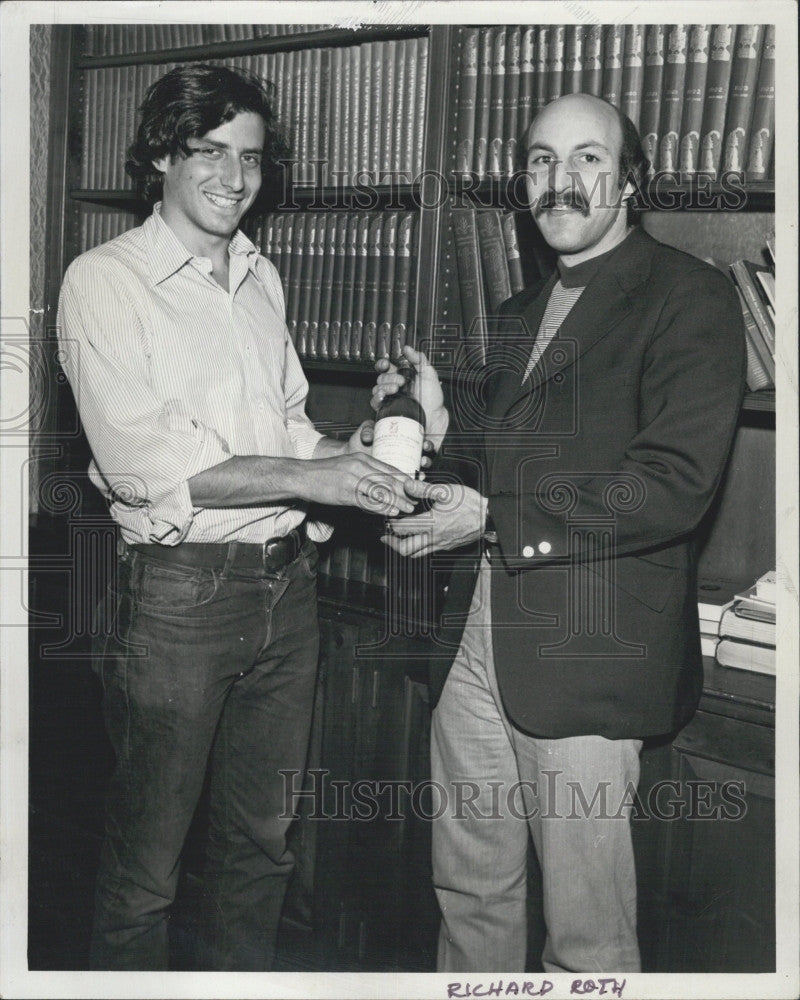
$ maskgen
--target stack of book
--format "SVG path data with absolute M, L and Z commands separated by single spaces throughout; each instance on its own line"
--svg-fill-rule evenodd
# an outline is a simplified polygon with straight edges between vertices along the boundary
M 775 387 L 775 270 L 774 237 L 767 240 L 768 264 L 757 264 L 747 260 L 735 261 L 730 267 L 737 289 L 744 319 L 747 353 L 747 386 L 752 391 Z
M 262 251 L 278 268 L 286 301 L 286 316 L 289 332 L 300 358 L 373 363 L 379 357 L 397 358 L 404 344 L 414 342 L 414 281 L 417 252 L 417 213 L 413 211 L 277 212 L 265 214 L 254 236 Z
M 735 596 L 741 588 L 741 584 L 726 580 L 701 580 L 698 586 L 698 609 L 702 656 L 715 657 L 720 631 L 720 623 L 724 613 L 731 607 Z
M 535 26 L 516 25 L 462 29 L 457 98 L 458 113 L 455 173 L 468 176 L 501 177 L 519 168 L 525 131 L 538 110 L 565 93 L 584 92 L 601 96 L 622 110 L 639 129 L 645 153 L 655 172 L 686 178 L 699 173 L 715 178 L 728 171 L 742 173 L 748 181 L 768 178 L 774 142 L 775 25 L 620 25 L 575 24 Z
M 747 591 L 736 594 L 730 606 L 723 611 L 719 627 L 720 640 L 716 648 L 716 660 L 723 666 L 775 675 L 776 668 L 776 575 L 774 570 L 762 575 Z
M 425 126 L 428 38 L 424 37 L 372 42 L 340 48 L 312 48 L 236 56 L 220 60 L 222 64 L 241 69 L 275 85 L 274 106 L 289 141 L 294 180 L 301 184 L 328 185 L 411 183 L 422 173 Z M 85 72 L 86 102 L 89 113 L 84 116 L 81 187 L 89 189 L 129 188 L 132 184 L 123 171 L 125 151 L 133 140 L 137 110 L 149 86 L 176 64 L 164 63 L 100 68 Z

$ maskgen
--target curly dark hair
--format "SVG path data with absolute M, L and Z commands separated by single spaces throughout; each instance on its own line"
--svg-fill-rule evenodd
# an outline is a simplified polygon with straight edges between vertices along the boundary
M 249 72 L 213 64 L 185 64 L 174 68 L 150 86 L 139 109 L 140 119 L 135 138 L 128 151 L 125 167 L 141 195 L 152 204 L 161 197 L 163 174 L 154 167 L 153 162 L 166 156 L 192 155 L 186 140 L 200 137 L 243 112 L 254 112 L 262 118 L 265 126 L 265 140 L 262 162 L 262 186 L 267 187 L 276 179 L 280 162 L 289 156 L 289 148 L 273 107 L 274 86 Z

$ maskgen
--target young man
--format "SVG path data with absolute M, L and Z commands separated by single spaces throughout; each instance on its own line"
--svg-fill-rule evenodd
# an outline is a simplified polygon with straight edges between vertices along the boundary
M 442 648 L 432 667 L 432 778 L 449 790 L 449 807 L 433 825 L 433 872 L 442 913 L 439 969 L 523 971 L 526 963 L 526 849 L 529 828 L 542 868 L 547 939 L 542 957 L 545 971 L 634 971 L 641 967 L 636 932 L 636 885 L 629 821 L 643 737 L 677 731 L 695 712 L 702 686 L 693 534 L 717 490 L 733 436 L 744 386 L 744 346 L 741 316 L 734 292 L 720 271 L 655 241 L 629 222 L 627 204 L 646 168 L 634 125 L 607 102 L 577 93 L 557 100 L 541 111 L 528 132 L 527 167 L 532 210 L 543 237 L 558 252 L 558 270 L 550 279 L 506 301 L 493 321 L 479 481 L 475 488 L 461 486 L 429 512 L 396 521 L 385 542 L 403 554 L 417 556 L 471 544 L 471 555 L 451 577 L 445 613 L 452 623 L 440 632 Z M 424 358 L 413 353 L 423 405 L 439 408 L 442 390 Z M 374 399 L 394 390 L 398 375 L 380 375 Z
M 307 385 L 284 322 L 284 298 L 276 270 L 236 227 L 257 196 L 264 173 L 284 150 L 268 95 L 255 79 L 221 67 L 194 65 L 173 69 L 149 89 L 127 168 L 155 206 L 144 225 L 79 257 L 68 269 L 61 291 L 59 325 L 65 364 L 93 455 L 90 477 L 107 498 L 121 534 L 120 580 L 109 597 L 114 626 L 99 667 L 107 730 L 116 754 L 96 897 L 91 963 L 97 969 L 166 969 L 168 920 L 183 845 L 210 762 L 210 828 L 205 877 L 202 964 L 211 969 L 262 970 L 270 968 L 284 891 L 293 862 L 285 842 L 288 809 L 279 770 L 304 768 L 317 661 L 314 541 L 328 537 L 325 525 L 305 522 L 309 502 L 409 512 L 404 476 L 372 458 L 358 431 L 344 444 L 318 434 L 304 412 Z

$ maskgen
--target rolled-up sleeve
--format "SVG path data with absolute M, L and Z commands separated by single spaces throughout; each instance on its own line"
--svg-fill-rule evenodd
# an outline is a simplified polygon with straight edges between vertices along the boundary
M 188 484 L 190 477 L 231 457 L 226 443 L 217 432 L 198 421 L 180 400 L 161 400 L 153 393 L 149 376 L 150 358 L 146 328 L 135 300 L 111 262 L 94 260 L 90 265 L 79 259 L 67 270 L 59 302 L 58 333 L 63 366 L 70 383 L 99 475 L 110 501 L 133 508 L 142 508 L 151 524 L 151 540 L 175 544 L 185 536 L 194 515 Z

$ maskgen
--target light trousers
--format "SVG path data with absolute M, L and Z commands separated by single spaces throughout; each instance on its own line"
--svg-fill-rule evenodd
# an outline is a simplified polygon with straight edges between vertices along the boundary
M 640 740 L 611 740 L 593 735 L 559 739 L 535 738 L 514 728 L 504 712 L 495 674 L 491 640 L 489 564 L 484 560 L 460 648 L 432 718 L 432 779 L 444 788 L 447 807 L 433 823 L 433 877 L 442 916 L 438 949 L 438 971 L 526 971 L 526 904 L 528 832 L 532 837 L 543 874 L 543 901 L 547 935 L 542 959 L 544 971 L 598 972 L 639 971 L 640 961 L 636 930 L 636 880 L 630 826 L 631 803 L 639 777 Z

